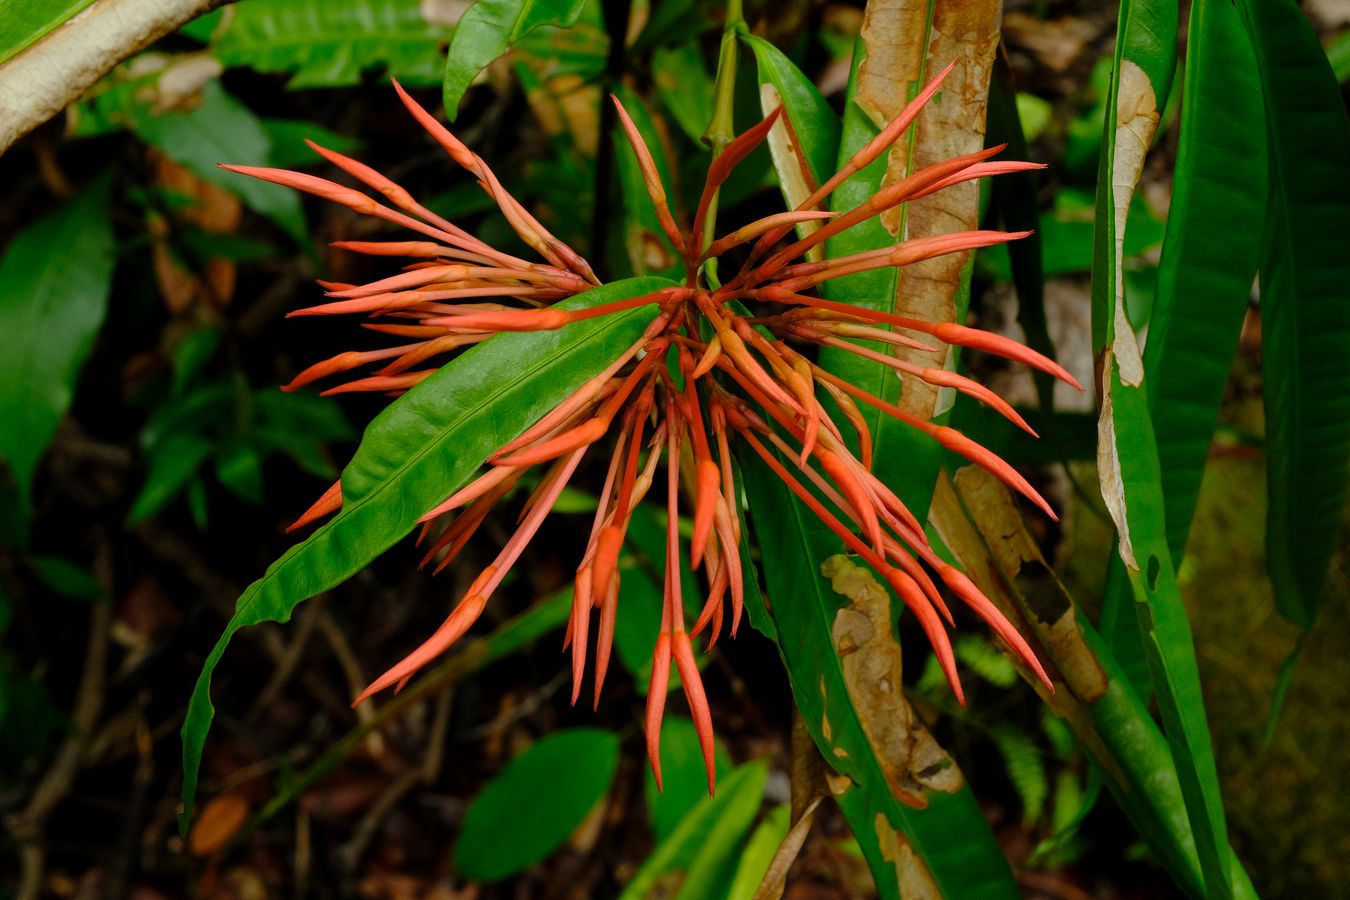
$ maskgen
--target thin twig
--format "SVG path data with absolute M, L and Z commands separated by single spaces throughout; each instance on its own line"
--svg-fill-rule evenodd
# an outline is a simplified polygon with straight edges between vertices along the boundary
M 36 900 L 40 894 L 45 864 L 45 855 L 40 836 L 47 819 L 66 794 L 79 771 L 86 746 L 102 711 L 112 613 L 110 603 L 96 603 L 92 606 L 84 667 L 71 716 L 71 733 L 63 743 L 54 763 L 36 787 L 26 808 L 11 817 L 7 823 L 12 839 L 20 846 L 21 872 L 16 897 L 20 900 Z

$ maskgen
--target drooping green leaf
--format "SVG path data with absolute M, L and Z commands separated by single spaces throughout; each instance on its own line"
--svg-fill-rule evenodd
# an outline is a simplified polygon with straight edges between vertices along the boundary
M 1312 625 L 1322 593 L 1350 477 L 1350 373 L 1344 362 L 1350 347 L 1350 306 L 1345 299 L 1350 278 L 1350 254 L 1346 253 L 1345 224 L 1350 218 L 1350 131 L 1339 87 L 1306 16 L 1292 0 L 1244 1 L 1241 6 L 1253 40 L 1258 74 L 1266 101 L 1270 191 L 1261 264 L 1261 306 L 1268 482 L 1267 557 L 1278 609 L 1285 618 L 1305 628 Z
M 811 192 L 833 174 L 839 153 L 840 133 L 839 119 L 814 84 L 795 64 L 768 41 L 747 33 L 740 36 L 755 55 L 761 96 L 761 108 L 766 115 L 781 104 L 784 110 L 784 126 L 775 128 L 768 139 L 780 185 L 789 208 L 794 208 Z M 807 230 L 799 226 L 799 234 Z
M 707 795 L 707 778 L 700 743 L 692 720 L 684 716 L 667 714 L 663 721 L 660 740 L 660 750 L 662 770 L 662 789 L 658 790 L 651 769 L 645 769 L 644 794 L 655 840 L 659 844 L 669 836 L 692 807 Z M 723 745 L 718 743 L 715 748 L 715 770 L 720 781 L 732 767 Z M 652 628 L 654 634 L 659 628 L 659 618 Z M 626 592 L 621 603 L 628 603 Z
M 337 516 L 280 559 L 239 598 L 234 616 L 207 659 L 192 696 L 182 732 L 184 744 L 183 828 L 190 820 L 202 749 L 214 712 L 209 695 L 211 676 L 235 631 L 262 621 L 287 621 L 297 604 L 344 581 L 410 531 L 420 516 L 468 480 L 490 454 L 525 429 L 636 340 L 656 312 L 645 308 L 580 322 L 555 332 L 524 332 L 498 335 L 455 359 L 392 404 L 372 422 L 354 459 L 343 473 L 344 506 Z M 613 283 L 564 301 L 563 308 L 582 308 L 654 291 L 671 284 L 663 279 L 645 278 Z
M 213 442 L 196 432 L 175 432 L 164 439 L 150 455 L 146 479 L 133 502 L 127 517 L 127 526 L 133 526 L 155 515 L 184 490 L 213 450 Z
M 575 24 L 585 5 L 585 0 L 478 0 L 461 17 L 456 27 L 450 46 L 442 83 L 445 113 L 450 122 L 455 120 L 460 101 L 473 80 L 484 67 L 507 51 L 519 38 L 540 27 L 548 25 L 569 27 Z
M 1264 142 L 1252 138 L 1263 129 L 1262 96 L 1250 43 L 1238 9 L 1226 0 L 1197 0 L 1190 17 L 1177 164 L 1159 273 L 1159 284 L 1143 358 L 1145 378 L 1163 482 L 1168 546 L 1174 566 L 1180 565 L 1256 269 L 1261 234 L 1251 224 L 1262 217 L 1265 188 Z M 1100 627 L 1136 690 L 1148 697 L 1148 672 L 1122 560 L 1113 556 Z
M 497 881 L 528 868 L 557 850 L 610 789 L 618 762 L 619 740 L 613 733 L 593 728 L 576 728 L 555 732 L 527 749 L 486 785 L 470 805 L 454 847 L 454 862 L 459 874 L 476 881 Z
M 64 23 L 93 2 L 93 0 L 6 0 L 0 7 L 0 64 L 2 64 Z
M 271 164 L 271 143 L 261 122 L 248 108 L 213 81 L 203 87 L 201 105 L 188 112 L 153 116 L 138 121 L 133 125 L 139 136 L 202 179 L 217 184 L 239 195 L 250 208 L 271 219 L 299 243 L 303 243 L 306 233 L 305 221 L 296 191 L 220 169 L 218 163 L 266 166 Z
M 659 880 L 664 881 L 668 873 L 682 871 L 686 873 L 675 896 L 698 900 L 707 897 L 717 897 L 728 881 L 708 880 L 736 860 L 740 842 L 749 828 L 762 801 L 768 770 L 767 764 L 760 759 L 739 766 L 720 782 L 715 796 L 705 796 L 687 813 L 667 839 L 657 846 L 620 895 L 620 900 L 646 900 Z
M 76 382 L 105 316 L 114 265 L 114 243 L 109 214 L 110 181 L 105 177 L 86 188 L 75 200 L 18 233 L 0 258 L 0 361 L 0 455 L 17 487 L 21 514 L 29 508 L 32 479 L 40 459 L 73 398 Z
M 798 710 L 827 763 L 853 783 L 838 799 L 864 852 L 883 897 L 899 897 L 901 889 L 891 859 L 899 842 L 909 843 L 944 896 L 968 898 L 1019 897 L 1012 873 L 967 785 L 952 792 L 922 788 L 926 810 L 903 805 L 892 791 L 890 783 L 902 781 L 907 760 L 881 759 L 866 730 L 847 679 L 833 633 L 838 614 L 849 602 L 834 591 L 819 569 L 822 563 L 842 550 L 842 543 L 757 459 L 741 454 L 751 520 L 759 546 L 773 549 L 775 563 L 764 567 L 767 591 L 772 598 L 779 650 L 789 677 Z
M 380 70 L 410 86 L 427 87 L 440 83 L 442 47 L 452 32 L 448 26 L 431 23 L 423 17 L 419 0 L 249 0 L 234 7 L 223 31 L 212 35 L 211 51 L 227 66 L 247 66 L 263 72 L 292 72 L 289 88 L 335 87 L 359 84 L 365 71 Z

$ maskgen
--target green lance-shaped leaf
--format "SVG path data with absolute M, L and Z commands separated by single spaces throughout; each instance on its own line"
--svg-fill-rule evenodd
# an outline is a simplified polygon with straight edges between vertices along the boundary
M 486 785 L 469 806 L 454 848 L 454 863 L 459 874 L 476 881 L 498 881 L 538 863 L 560 847 L 610 790 L 618 762 L 619 740 L 615 734 L 597 728 L 574 728 L 553 733 L 527 749 Z
M 1098 469 L 1103 497 L 1117 529 L 1119 553 L 1130 584 L 1152 681 L 1197 847 L 1207 895 L 1214 900 L 1231 896 L 1225 819 L 1189 620 L 1179 592 L 1167 537 L 1162 476 L 1140 349 L 1126 313 L 1122 253 L 1126 214 L 1175 69 L 1176 5 L 1158 0 L 1127 0 L 1121 7 L 1114 78 L 1107 108 L 1098 191 L 1092 292 L 1094 342 L 1102 358 L 1102 398 L 1099 425 Z
M 292 73 L 288 86 L 293 89 L 358 85 L 364 73 L 375 68 L 411 86 L 433 86 L 440 83 L 443 67 L 443 45 L 451 36 L 451 28 L 426 20 L 419 0 L 250 0 L 232 7 L 222 30 L 212 34 L 211 52 L 227 66 L 245 66 L 268 73 Z
M 0 419 L 0 457 L 15 482 L 22 510 L 28 509 L 32 479 L 40 459 L 73 398 L 76 381 L 105 317 L 114 265 L 114 242 L 109 213 L 110 179 L 103 177 L 85 189 L 76 199 L 17 234 L 0 259 Z
M 913 740 L 922 730 L 900 691 L 899 645 L 892 630 L 894 599 L 863 569 L 842 564 L 842 544 L 756 456 L 740 453 L 752 523 L 759 546 L 773 549 L 774 563 L 763 569 L 781 654 L 799 712 L 826 762 L 851 783 L 836 799 L 849 820 L 883 897 L 895 898 L 926 885 L 936 885 L 942 896 L 968 898 L 1019 897 L 1019 893 L 1006 861 L 973 796 L 950 759 L 931 741 Z M 878 694 L 876 673 L 854 669 L 868 657 L 893 660 L 885 679 L 893 683 Z M 856 594 L 854 598 L 838 594 L 820 567 L 829 560 L 831 576 L 858 579 L 834 582 Z M 852 651 L 841 657 L 840 645 L 848 645 Z M 928 805 L 920 810 L 905 803 Z
M 45 36 L 91 4 L 94 0 L 10 0 L 0 5 L 0 65 Z
M 1256 271 L 1261 231 L 1252 224 L 1262 219 L 1266 171 L 1264 142 L 1256 137 L 1263 129 L 1262 96 L 1250 43 L 1238 9 L 1226 0 L 1199 0 L 1191 7 L 1178 154 L 1156 295 L 1143 359 L 1146 385 L 1162 477 L 1168 547 L 1174 567 L 1180 565 L 1216 423 Z M 1148 671 L 1122 559 L 1113 557 L 1100 628 L 1133 686 L 1145 698 L 1149 694 Z
M 1338 86 L 1312 27 L 1296 3 L 1285 0 L 1240 3 L 1252 37 L 1266 111 L 1270 187 L 1261 264 L 1261 308 L 1266 417 L 1269 507 L 1267 542 L 1269 568 L 1280 613 L 1298 626 L 1309 627 L 1314 621 L 1344 504 L 1350 453 L 1350 375 L 1344 360 L 1350 345 L 1350 308 L 1346 292 L 1350 277 L 1345 224 L 1350 221 L 1350 131 Z
M 835 172 L 840 138 L 840 121 L 818 89 L 795 64 L 768 41 L 743 32 L 740 39 L 753 51 L 756 60 L 762 112 L 767 115 L 781 106 L 784 114 L 770 131 L 767 140 L 780 186 L 787 208 L 794 209 Z M 820 222 L 806 222 L 797 227 L 798 236 L 804 237 L 820 228 Z
M 667 873 L 684 872 L 676 898 L 698 900 L 719 895 L 714 890 L 724 890 L 733 878 L 741 841 L 749 830 L 762 801 L 769 768 L 763 760 L 754 760 L 738 767 L 718 783 L 716 795 L 703 797 L 688 811 L 668 837 L 660 843 L 639 869 L 620 896 L 620 900 L 646 900 Z
M 490 454 L 553 408 L 634 342 L 656 314 L 650 307 L 579 322 L 557 331 L 499 334 L 455 359 L 392 404 L 370 424 L 354 459 L 342 473 L 344 506 L 334 518 L 275 562 L 238 600 L 233 618 L 205 663 L 193 693 L 183 727 L 184 771 L 182 827 L 190 820 L 203 746 L 214 712 L 209 693 L 212 674 L 233 635 L 242 627 L 266 621 L 287 621 L 298 603 L 340 584 L 413 529 L 419 517 L 469 480 Z M 664 279 L 643 278 L 611 283 L 564 301 L 559 308 L 579 309 L 655 291 L 672 284 Z
M 484 67 L 507 51 L 517 40 L 537 28 L 548 25 L 570 27 L 575 24 L 585 5 L 584 0 L 478 0 L 463 15 L 457 24 L 450 46 L 442 84 L 446 117 L 451 121 L 455 119 L 460 101 L 473 80 Z

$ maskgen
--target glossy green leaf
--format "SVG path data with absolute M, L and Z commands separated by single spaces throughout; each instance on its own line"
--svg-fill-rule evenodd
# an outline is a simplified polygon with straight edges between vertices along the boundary
M 246 66 L 264 72 L 292 73 L 289 88 L 335 87 L 359 84 L 365 71 L 376 69 L 413 86 L 434 86 L 440 82 L 443 46 L 452 33 L 448 26 L 431 23 L 423 17 L 419 0 L 251 0 L 234 6 L 223 30 L 212 35 L 210 51 L 228 66 Z
M 40 459 L 71 402 L 78 377 L 105 316 L 114 265 L 114 243 L 109 212 L 109 179 L 103 178 L 86 188 L 76 199 L 17 234 L 0 258 L 0 359 L 5 360 L 0 383 L 0 456 L 17 488 L 21 513 L 29 508 L 32 479 Z
M 1152 682 L 1196 844 L 1207 895 L 1213 900 L 1232 896 L 1225 819 L 1189 620 L 1178 589 L 1167 536 L 1162 476 L 1140 349 L 1126 312 L 1122 246 L 1117 237 L 1167 97 L 1175 65 L 1176 5 L 1160 0 L 1135 0 L 1122 4 L 1115 67 L 1103 139 L 1092 288 L 1094 345 L 1103 355 L 1098 469 L 1103 497 L 1118 532 L 1118 549 L 1131 589 Z
M 842 543 L 757 459 L 740 454 L 756 540 L 762 548 L 774 548 L 775 564 L 763 568 L 779 640 L 778 645 L 801 716 L 827 763 L 853 783 L 838 799 L 863 849 L 883 897 L 895 898 L 901 894 L 894 867 L 887 861 L 900 831 L 925 864 L 944 896 L 968 898 L 1020 897 L 1009 866 L 967 785 L 952 793 L 923 789 L 928 808 L 920 810 L 901 804 L 892 793 L 883 763 L 877 757 L 851 696 L 833 637 L 834 619 L 847 600 L 834 592 L 819 570 L 822 562 L 842 551 Z
M 1344 362 L 1350 347 L 1350 304 L 1345 301 L 1350 277 L 1350 254 L 1346 253 L 1345 227 L 1350 218 L 1350 129 L 1338 84 L 1321 50 L 1316 33 L 1297 4 L 1288 0 L 1245 0 L 1241 5 L 1252 36 L 1260 80 L 1266 99 L 1270 191 L 1261 264 L 1261 307 L 1268 478 L 1267 560 L 1281 614 L 1295 624 L 1309 628 L 1315 619 L 1343 510 L 1350 467 L 1350 373 Z
M 610 790 L 620 753 L 618 736 L 595 728 L 571 728 L 551 734 L 529 748 L 486 785 L 469 806 L 453 850 L 454 862 L 459 874 L 476 881 L 496 881 L 526 869 L 556 851 Z
M 138 136 L 193 172 L 198 177 L 221 186 L 240 196 L 249 207 L 272 220 L 298 242 L 305 241 L 306 226 L 298 195 L 290 189 L 219 169 L 218 163 L 267 166 L 271 163 L 271 143 L 261 121 L 242 103 L 213 81 L 203 87 L 201 104 L 191 111 L 150 117 L 137 121 L 134 126 Z
M 765 761 L 757 760 L 741 765 L 719 782 L 716 795 L 703 797 L 683 818 L 668 838 L 658 845 L 620 895 L 621 900 L 647 900 L 659 881 L 664 884 L 673 872 L 685 872 L 675 896 L 699 900 L 719 896 L 728 881 L 710 881 L 709 877 L 718 875 L 734 864 L 738 854 L 740 842 L 750 827 L 762 801 L 768 770 Z
M 409 532 L 422 514 L 466 482 L 489 455 L 562 400 L 636 340 L 656 313 L 648 307 L 577 323 L 557 331 L 500 334 L 456 358 L 393 403 L 372 422 L 354 459 L 342 474 L 344 505 L 339 514 L 278 560 L 238 599 L 235 614 L 206 661 L 193 693 L 182 731 L 184 744 L 183 828 L 190 820 L 202 750 L 214 711 L 209 695 L 211 676 L 233 634 L 243 627 L 265 621 L 287 621 L 297 604 L 344 581 Z M 562 308 L 583 308 L 657 290 L 671 283 L 647 277 L 613 283 L 563 301 Z
M 767 40 L 742 32 L 741 39 L 752 51 L 756 59 L 762 112 L 767 115 L 781 103 L 787 125 L 783 130 L 776 128 L 768 139 L 779 181 L 789 208 L 794 208 L 813 190 L 828 179 L 836 169 L 840 139 L 840 120 L 812 81 L 787 57 Z
M 0 65 L 45 36 L 91 4 L 94 0 L 8 0 L 0 5 Z
M 452 122 L 456 117 L 460 101 L 473 80 L 484 67 L 507 51 L 513 43 L 531 31 L 546 25 L 569 27 L 578 20 L 586 0 L 477 0 L 458 21 L 450 46 L 442 84 L 446 116 Z
M 655 840 L 658 844 L 668 838 L 691 808 L 707 795 L 707 777 L 700 743 L 692 720 L 684 716 L 667 714 L 663 720 L 660 741 L 662 772 L 662 790 L 657 789 L 655 778 L 648 767 L 644 769 L 644 795 Z M 720 782 L 731 768 L 731 762 L 722 744 L 718 742 L 715 747 L 715 768 Z M 659 618 L 652 628 L 653 634 L 659 629 Z M 625 593 L 621 605 L 629 600 Z
M 1257 266 L 1261 233 L 1251 225 L 1263 215 L 1266 170 L 1264 142 L 1252 138 L 1264 128 L 1262 96 L 1250 43 L 1238 9 L 1226 0 L 1197 0 L 1190 17 L 1177 164 L 1159 275 L 1159 284 L 1143 358 L 1145 377 L 1162 478 L 1168 546 L 1174 567 L 1180 565 Z M 1149 696 L 1148 672 L 1123 563 L 1118 555 L 1113 557 L 1100 627 L 1137 692 Z

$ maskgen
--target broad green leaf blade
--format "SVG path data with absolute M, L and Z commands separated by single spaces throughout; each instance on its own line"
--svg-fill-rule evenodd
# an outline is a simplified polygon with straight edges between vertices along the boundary
M 668 838 L 658 845 L 620 895 L 620 900 L 646 900 L 668 873 L 685 871 L 680 892 L 676 896 L 694 898 L 717 897 L 716 893 L 693 893 L 687 890 L 714 886 L 723 889 L 728 882 L 706 881 L 707 873 L 721 872 L 725 864 L 734 865 L 740 842 L 749 828 L 762 801 L 768 770 L 765 761 L 757 760 L 742 764 L 719 782 L 716 795 L 703 797 L 683 818 Z
M 454 848 L 454 864 L 461 875 L 476 881 L 498 881 L 538 863 L 560 847 L 610 789 L 618 762 L 619 742 L 617 735 L 595 728 L 574 728 L 553 733 L 529 748 L 486 785 L 470 805 Z
M 451 36 L 451 28 L 428 21 L 422 14 L 420 0 L 250 0 L 232 7 L 224 31 L 212 35 L 211 52 L 227 66 L 245 66 L 268 73 L 293 73 L 288 86 L 292 89 L 357 85 L 365 72 L 374 68 L 411 86 L 428 87 L 440 83 L 443 45 Z
M 455 121 L 460 101 L 473 80 L 484 67 L 507 51 L 517 40 L 538 27 L 548 25 L 569 27 L 575 24 L 585 5 L 585 0 L 478 0 L 464 14 L 457 24 L 450 46 L 442 84 L 446 117 L 451 121 Z
M 1174 567 L 1180 565 L 1215 427 L 1252 288 L 1261 237 L 1254 224 L 1264 213 L 1266 170 L 1264 141 L 1252 139 L 1264 126 L 1262 96 L 1251 47 L 1239 10 L 1226 0 L 1199 0 L 1192 6 L 1183 87 L 1179 150 L 1156 295 L 1143 360 L 1166 506 L 1167 543 Z M 1113 557 L 1100 628 L 1142 698 L 1149 695 L 1148 673 L 1123 563 L 1118 555 Z
M 640 309 L 580 322 L 557 331 L 501 334 L 459 356 L 391 405 L 372 422 L 355 457 L 342 474 L 344 504 L 338 515 L 279 559 L 239 598 L 234 615 L 205 663 L 194 690 L 182 731 L 184 746 L 183 827 L 189 824 L 203 746 L 214 713 L 209 694 L 211 677 L 233 634 L 243 627 L 265 621 L 287 621 L 297 604 L 341 583 L 409 532 L 422 514 L 466 482 L 489 455 L 552 408 L 634 342 L 654 316 L 655 310 Z M 564 301 L 561 308 L 584 308 L 657 290 L 671 283 L 661 279 L 645 278 L 612 283 Z
M 6 0 L 0 7 L 0 65 L 42 38 L 91 4 L 94 0 Z
M 21 510 L 26 511 L 30 504 L 32 478 L 41 457 L 72 400 L 78 376 L 105 316 L 114 265 L 114 243 L 109 212 L 110 179 L 104 177 L 90 185 L 73 201 L 18 233 L 0 258 L 0 396 L 0 456 L 16 484 Z
M 891 151 L 841 185 L 830 204 L 833 210 L 851 209 L 874 195 L 884 182 L 891 183 L 929 164 L 984 147 L 986 97 L 999 31 L 1002 4 L 993 0 L 931 0 L 927 3 L 869 6 L 855 55 L 855 67 L 845 108 L 839 158 L 841 165 L 874 136 L 949 62 L 958 62 L 942 89 Z M 829 298 L 931 321 L 964 321 L 968 307 L 970 253 L 952 254 L 901 269 L 884 268 L 826 282 L 824 292 Z M 967 182 L 944 190 L 850 229 L 827 243 L 827 256 L 832 257 L 894 245 L 903 239 L 977 228 L 979 185 Z M 873 433 L 877 474 L 922 520 L 940 466 L 941 448 L 933 439 L 869 408 L 863 412 Z M 954 392 L 908 378 L 903 385 L 892 369 L 831 347 L 821 350 L 820 364 L 861 388 L 923 418 L 944 421 Z M 953 347 L 936 354 L 873 346 L 924 366 L 955 367 L 960 356 Z
M 261 121 L 241 102 L 226 92 L 219 83 L 212 81 L 203 87 L 201 104 L 190 112 L 147 117 L 136 121 L 133 126 L 141 138 L 204 180 L 217 184 L 239 195 L 250 208 L 271 219 L 299 243 L 304 244 L 307 230 L 298 195 L 292 190 L 217 168 L 220 163 L 267 166 L 271 163 L 271 142 Z
M 1169 745 L 1174 755 L 1187 812 L 1196 841 L 1207 894 L 1213 900 L 1232 896 L 1224 814 L 1189 620 L 1179 592 L 1167 537 L 1162 476 L 1140 349 L 1126 311 L 1123 242 L 1128 207 L 1170 86 L 1175 64 L 1176 5 L 1162 0 L 1126 0 L 1121 7 L 1115 69 L 1104 132 L 1099 183 L 1092 286 L 1094 345 L 1102 356 L 1102 405 L 1099 426 L 1098 470 L 1103 497 L 1118 532 L 1118 550 L 1130 584 L 1152 680 Z
M 883 897 L 898 898 L 901 889 L 892 860 L 900 844 L 910 845 L 923 863 L 913 874 L 918 880 L 935 882 L 943 896 L 967 898 L 1018 897 L 1019 893 L 1009 867 L 972 794 L 944 753 L 915 753 L 911 759 L 892 758 L 885 753 L 895 747 L 883 737 L 890 730 L 922 725 L 902 722 L 897 707 L 871 708 L 870 700 L 859 696 L 836 646 L 835 630 L 859 615 L 859 608 L 834 591 L 819 568 L 842 550 L 842 543 L 782 484 L 765 464 L 742 453 L 741 460 L 756 540 L 762 548 L 774 548 L 774 564 L 763 568 L 782 655 L 799 712 L 826 762 L 853 783 L 839 801 L 867 858 Z M 893 677 L 898 684 L 899 647 L 893 634 L 879 632 L 874 622 L 875 643 L 849 655 L 892 653 L 897 664 Z M 900 803 L 895 791 L 917 794 L 928 806 L 921 810 Z
M 743 32 L 740 36 L 756 57 L 762 111 L 766 116 L 781 105 L 785 114 L 771 130 L 767 140 L 787 208 L 794 209 L 833 174 L 837 161 L 840 136 L 840 121 L 813 83 L 784 55 L 767 40 Z M 797 234 L 803 237 L 819 229 L 819 221 L 798 225 Z
M 1262 344 L 1268 453 L 1268 563 L 1280 614 L 1299 626 L 1310 627 L 1315 619 L 1344 503 L 1350 460 L 1350 373 L 1345 364 L 1350 345 L 1350 305 L 1347 301 L 1350 267 L 1345 236 L 1350 214 L 1350 131 L 1338 85 L 1311 26 L 1297 4 L 1284 0 L 1241 3 L 1252 36 L 1261 84 L 1266 98 L 1270 192 L 1261 265 Z

